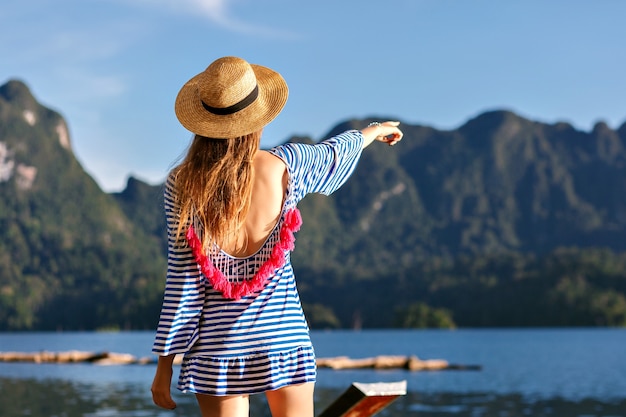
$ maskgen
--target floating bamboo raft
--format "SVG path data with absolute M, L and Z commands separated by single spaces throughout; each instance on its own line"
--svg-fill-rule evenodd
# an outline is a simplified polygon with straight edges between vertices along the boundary
M 105 352 L 98 353 L 72 350 L 73 351 L 55 352 L 44 351 L 36 352 L 0 352 L 0 362 L 23 362 L 46 363 L 89 363 L 101 365 L 146 364 L 156 363 L 156 359 L 150 357 L 138 358 L 130 354 Z
M 354 359 L 344 356 L 329 358 L 323 358 L 317 359 L 317 364 L 319 368 L 329 368 L 338 370 L 347 369 L 403 369 L 411 371 L 460 370 L 479 370 L 481 366 L 473 365 L 462 365 L 450 364 L 447 360 L 437 359 L 423 360 L 414 355 L 410 356 L 383 356 L 385 355 L 368 358 Z
M 410 356 L 383 356 L 369 358 L 353 359 L 346 356 L 341 356 L 329 358 L 317 358 L 317 364 L 319 368 L 328 368 L 336 370 L 355 369 L 402 369 L 412 371 L 458 370 L 479 370 L 481 366 L 473 365 L 459 365 L 451 364 L 444 360 L 438 359 L 423 360 L 414 355 Z M 52 352 L 46 351 L 27 353 L 29 352 L 0 352 L 0 362 L 62 363 L 89 363 L 99 365 L 123 365 L 134 364 L 147 365 L 156 363 L 156 357 L 136 357 L 130 354 L 105 352 L 98 353 L 72 350 L 63 352 Z M 178 354 L 173 363 L 180 364 L 183 356 Z

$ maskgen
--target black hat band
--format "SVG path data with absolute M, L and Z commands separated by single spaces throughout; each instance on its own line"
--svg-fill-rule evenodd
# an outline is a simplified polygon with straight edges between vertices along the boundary
M 210 106 L 201 100 L 202 104 L 205 109 L 211 113 L 218 115 L 228 115 L 233 114 L 244 109 L 250 105 L 255 101 L 258 96 L 258 86 L 257 84 L 250 94 L 240 101 L 228 107 L 223 108 L 219 108 Z

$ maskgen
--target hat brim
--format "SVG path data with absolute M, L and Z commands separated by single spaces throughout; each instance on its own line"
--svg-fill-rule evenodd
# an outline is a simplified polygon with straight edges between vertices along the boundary
M 274 119 L 282 110 L 286 103 L 288 96 L 288 88 L 286 82 L 280 74 L 264 66 L 250 64 L 256 76 L 258 88 L 258 96 L 254 102 L 245 108 L 232 114 L 224 115 L 217 115 L 206 110 L 198 94 L 197 84 L 202 73 L 195 76 L 182 87 L 177 96 L 175 104 L 175 113 L 181 124 L 188 130 L 200 136 L 225 139 L 243 136 L 260 130 Z

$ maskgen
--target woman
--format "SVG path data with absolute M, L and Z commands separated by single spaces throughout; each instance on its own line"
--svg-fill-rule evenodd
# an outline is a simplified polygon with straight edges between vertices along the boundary
M 273 417 L 313 417 L 313 387 L 316 373 L 315 358 L 296 287 L 289 255 L 294 245 L 294 233 L 301 224 L 296 204 L 309 192 L 330 194 L 342 185 L 353 171 L 364 147 L 377 140 L 393 145 L 403 138 L 397 122 L 374 123 L 361 131 L 349 131 L 316 145 L 286 144 L 267 151 L 259 150 L 262 129 L 279 114 L 287 100 L 288 88 L 283 78 L 271 69 L 249 63 L 237 57 L 224 57 L 217 60 L 183 86 L 176 99 L 175 110 L 180 123 L 195 135 L 185 159 L 169 175 L 166 182 L 165 201 L 168 235 L 168 269 L 164 299 L 153 351 L 160 356 L 152 387 L 153 401 L 162 408 L 175 409 L 170 393 L 173 359 L 176 354 L 185 353 L 177 386 L 181 391 L 195 393 L 203 416 L 248 416 L 248 395 L 265 392 Z

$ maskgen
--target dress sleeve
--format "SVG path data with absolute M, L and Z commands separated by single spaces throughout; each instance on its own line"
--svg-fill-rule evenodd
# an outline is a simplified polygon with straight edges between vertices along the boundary
M 164 297 L 156 335 L 152 351 L 159 355 L 168 355 L 186 352 L 195 342 L 198 336 L 198 325 L 203 307 L 205 290 L 204 282 L 191 250 L 186 243 L 176 242 L 176 233 L 179 223 L 178 206 L 176 202 L 172 175 L 167 178 L 164 196 L 165 213 L 167 222 L 168 248 L 168 264 Z
M 301 200 L 307 193 L 320 193 L 326 195 L 331 194 L 343 185 L 353 172 L 361 155 L 364 139 L 362 133 L 356 130 L 351 130 L 316 144 L 290 143 L 273 148 L 269 151 L 283 160 L 287 166 L 290 184 L 290 189 L 296 202 Z

